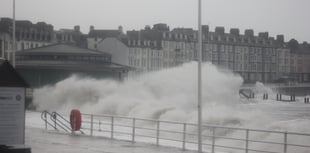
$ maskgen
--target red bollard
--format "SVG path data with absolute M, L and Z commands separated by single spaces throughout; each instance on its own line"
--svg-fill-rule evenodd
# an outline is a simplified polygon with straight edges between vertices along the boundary
M 72 131 L 76 131 L 80 130 L 81 126 L 81 124 L 82 120 L 80 111 L 77 109 L 73 109 L 72 111 L 71 109 L 70 118 L 70 123 L 72 130 Z

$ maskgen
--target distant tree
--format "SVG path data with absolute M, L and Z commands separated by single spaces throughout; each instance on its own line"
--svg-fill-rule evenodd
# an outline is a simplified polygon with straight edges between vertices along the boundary
M 302 46 L 305 50 L 310 51 L 310 44 L 306 41 L 305 40 L 302 44 Z
M 289 48 L 294 50 L 298 49 L 298 45 L 299 45 L 298 41 L 294 39 L 291 39 L 288 43 Z
M 308 42 L 306 41 L 305 40 L 302 44 L 302 45 L 307 46 L 308 46 Z

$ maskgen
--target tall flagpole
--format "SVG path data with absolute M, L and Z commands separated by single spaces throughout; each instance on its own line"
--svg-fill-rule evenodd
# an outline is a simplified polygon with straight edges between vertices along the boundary
M 201 67 L 202 45 L 202 38 L 201 16 L 201 0 L 198 0 L 198 153 L 202 153 L 202 131 L 201 127 L 202 117 L 201 107 L 202 99 L 202 87 L 201 82 L 202 84 L 201 71 Z
M 12 64 L 15 69 L 16 64 L 15 61 L 16 63 L 15 59 L 16 45 L 16 37 L 15 39 L 16 35 L 16 31 L 15 33 L 16 28 L 15 21 L 15 0 L 13 0 L 13 44 L 12 51 L 13 49 L 12 56 Z

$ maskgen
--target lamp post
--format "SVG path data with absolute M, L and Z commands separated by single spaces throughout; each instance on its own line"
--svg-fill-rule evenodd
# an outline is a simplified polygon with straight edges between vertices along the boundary
M 202 38 L 201 16 L 201 0 L 198 0 L 198 153 L 202 153 L 202 131 L 201 127 L 202 117 L 201 107 L 202 99 L 202 87 L 201 82 L 202 84 L 201 71 L 201 67 L 202 45 Z
M 12 36 L 13 34 L 13 38 L 12 53 L 12 64 L 15 69 L 16 64 L 15 61 L 16 63 L 15 59 L 16 45 L 16 40 L 15 35 L 16 37 L 15 32 L 16 34 L 15 29 L 16 31 L 15 27 L 16 29 L 15 20 L 15 0 L 13 0 L 13 32 Z

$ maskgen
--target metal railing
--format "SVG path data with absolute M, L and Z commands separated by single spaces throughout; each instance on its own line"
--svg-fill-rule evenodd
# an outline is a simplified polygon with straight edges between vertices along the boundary
M 57 130 L 59 131 L 60 129 L 68 133 L 72 132 L 72 128 L 70 127 L 70 123 L 68 119 L 67 119 L 63 116 L 60 114 L 56 112 L 53 112 L 51 113 L 47 111 L 43 111 L 41 114 L 41 118 L 45 123 L 45 129 L 47 130 L 49 125 L 51 127 L 55 130 Z M 80 129 L 81 134 L 83 134 L 85 133 L 81 130 Z
M 184 150 L 196 150 L 198 144 L 197 141 L 197 124 L 147 119 L 118 116 L 104 115 L 82 114 L 82 129 L 86 135 L 95 136 L 102 136 L 114 139 L 126 140 L 134 142 L 138 141 L 143 142 L 153 143 L 157 145 L 162 145 L 178 147 L 182 148 Z M 304 133 L 253 129 L 217 126 L 211 125 L 202 125 L 203 133 L 202 132 L 203 143 L 203 152 L 207 152 L 214 153 L 219 151 L 224 152 L 261 153 L 298 153 L 310 151 L 310 134 Z

